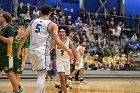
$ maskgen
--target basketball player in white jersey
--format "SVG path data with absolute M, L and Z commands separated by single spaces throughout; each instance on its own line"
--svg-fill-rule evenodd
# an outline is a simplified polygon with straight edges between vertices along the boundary
M 64 93 L 68 93 L 66 85 L 67 83 L 67 79 L 70 74 L 70 57 L 68 55 L 63 49 L 59 48 L 60 47 L 56 45 L 54 41 L 51 45 L 50 50 L 54 47 L 55 47 L 56 53 L 56 62 L 58 63 L 56 63 L 58 75 L 60 79 L 61 87 L 59 93 L 63 93 L 61 92 L 64 91 Z M 61 40 L 67 48 L 73 49 L 72 50 L 74 55 L 75 53 L 76 55 L 76 51 L 72 41 L 66 36 L 68 36 L 70 32 L 68 28 L 65 26 L 60 26 L 59 29 L 59 36 Z
M 88 54 L 84 54 L 85 46 L 86 46 L 86 42 L 82 41 L 81 40 L 76 50 L 76 51 L 78 58 L 77 56 L 78 59 L 76 63 L 75 61 L 75 69 L 68 78 L 71 82 L 72 80 L 72 79 L 74 76 L 78 71 L 79 69 L 80 71 L 80 83 L 82 84 L 86 84 L 85 80 L 84 82 L 83 79 L 83 56 L 90 55 Z
M 50 45 L 49 41 L 50 39 L 50 35 L 51 33 L 54 39 L 54 40 L 58 46 L 68 53 L 68 54 L 71 58 L 73 55 L 70 49 L 67 48 L 60 39 L 58 35 L 58 26 L 49 19 L 51 10 L 51 7 L 47 5 L 42 5 L 40 9 L 41 13 L 41 17 L 34 20 L 30 23 L 26 30 L 24 35 L 19 44 L 19 46 L 17 54 L 18 58 L 20 58 L 21 50 L 22 47 L 29 34 L 31 35 L 30 38 L 29 56 L 30 61 L 32 65 L 32 70 L 36 71 L 37 77 L 37 82 L 35 88 L 35 93 L 46 93 L 45 90 L 45 79 L 47 72 L 47 71 L 49 68 L 49 49 Z

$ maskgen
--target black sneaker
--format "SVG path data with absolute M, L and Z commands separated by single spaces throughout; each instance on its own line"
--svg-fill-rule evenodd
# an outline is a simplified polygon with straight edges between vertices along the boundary
M 59 88 L 61 88 L 60 84 L 55 84 L 55 88 L 61 89 Z
M 72 78 L 70 77 L 67 78 L 71 81 L 72 81 Z
M 66 87 L 70 89 L 72 89 L 72 85 L 67 84 Z
M 60 93 L 62 93 L 62 91 L 57 92 Z

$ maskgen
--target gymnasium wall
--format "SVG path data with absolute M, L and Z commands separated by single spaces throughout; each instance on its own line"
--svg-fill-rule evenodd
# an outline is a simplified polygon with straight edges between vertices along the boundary
M 3 8 L 5 11 L 12 12 L 12 0 L 0 0 L 0 8 Z
M 97 11 L 101 4 L 100 4 L 99 0 L 86 0 L 84 2 L 86 12 L 87 11 L 96 13 L 95 12 Z M 110 13 L 115 5 L 116 8 L 118 12 L 119 10 L 120 12 L 120 0 L 108 0 L 106 4 L 105 5 L 105 6 Z M 100 12 L 98 13 L 103 13 L 103 7 Z M 102 0 L 103 2 L 106 0 Z
M 52 6 L 54 6 L 57 1 L 59 2 L 62 8 L 69 8 L 69 9 L 73 8 L 74 10 L 74 12 L 72 13 L 68 12 L 70 13 L 66 13 L 67 15 L 70 14 L 74 16 L 75 17 L 79 15 L 77 14 L 79 11 L 79 1 L 77 0 L 41 0 L 41 4 L 36 3 L 39 1 L 37 0 L 17 0 L 20 2 L 18 3 L 23 2 L 25 3 L 23 4 L 30 3 L 33 5 L 41 5 L 45 3 L 50 4 Z M 125 4 L 124 9 L 125 16 L 129 16 L 131 15 L 133 16 L 140 15 L 140 0 L 125 0 Z M 92 12 L 96 12 L 98 8 L 101 4 L 100 4 L 99 0 L 86 0 L 84 1 L 85 9 L 88 11 Z M 120 10 L 120 0 L 108 0 L 108 1 L 105 5 L 106 7 L 109 11 L 110 13 L 111 11 L 114 6 L 116 7 L 119 12 Z M 12 0 L 0 0 L 0 8 L 3 8 L 5 11 L 12 12 Z M 103 13 L 103 7 L 102 10 L 101 9 L 100 13 Z M 106 0 L 101 0 L 104 1 Z M 71 4 L 68 3 L 70 2 Z
M 134 16 L 139 15 L 140 17 L 140 0 L 125 0 L 125 7 L 124 8 L 125 16 L 131 16 L 129 15 Z

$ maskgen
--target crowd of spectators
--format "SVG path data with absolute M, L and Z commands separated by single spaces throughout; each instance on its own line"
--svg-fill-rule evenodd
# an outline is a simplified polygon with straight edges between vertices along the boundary
M 98 15 L 98 13 L 93 14 L 89 12 L 87 13 L 83 13 L 81 12 L 78 17 L 74 20 L 71 15 L 67 16 L 65 16 L 65 10 L 61 9 L 61 7 L 58 2 L 56 4 L 52 10 L 51 16 L 51 20 L 57 24 L 60 25 L 67 25 L 71 32 L 69 38 L 74 41 L 75 48 L 81 40 L 87 42 L 87 45 L 85 49 L 85 54 L 89 53 L 89 56 L 84 57 L 84 61 L 86 65 L 85 67 L 97 70 L 101 69 L 110 70 L 129 70 L 133 62 L 134 56 L 138 56 L 140 51 L 140 40 L 137 33 L 133 33 L 135 34 L 130 38 L 125 37 L 123 33 L 123 29 L 125 25 L 125 24 L 122 20 L 122 19 L 116 17 L 117 13 L 116 8 L 114 7 L 112 12 L 111 13 L 112 16 L 106 17 L 108 16 L 102 16 Z M 23 7 L 23 3 L 18 4 L 17 12 L 17 16 L 19 19 L 19 24 L 23 24 L 28 25 L 29 22 L 33 19 L 40 17 L 39 9 L 37 6 L 33 7 L 35 9 L 31 10 L 31 6 L 28 2 L 25 8 Z M 125 45 L 122 44 L 122 41 L 125 41 Z M 54 53 L 52 53 L 53 57 L 51 58 L 54 58 Z M 1 13 L 4 10 L 0 10 Z

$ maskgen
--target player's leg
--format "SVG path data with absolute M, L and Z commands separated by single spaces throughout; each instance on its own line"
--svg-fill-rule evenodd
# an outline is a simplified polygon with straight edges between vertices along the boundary
M 83 66 L 83 62 L 81 62 L 79 66 L 80 70 L 80 83 L 83 84 L 87 84 L 86 81 L 83 80 L 83 75 L 84 71 Z
M 19 92 L 19 85 L 16 78 L 15 77 L 13 72 L 11 71 L 7 73 L 7 77 L 8 77 L 12 85 L 13 89 L 15 92 Z
M 56 78 L 56 82 L 55 87 L 59 89 L 61 88 L 60 81 L 60 79 L 57 73 Z
M 66 87 L 70 89 L 72 89 L 71 80 L 69 83 L 68 77 L 70 74 L 70 61 L 66 62 L 65 63 L 65 77 Z
M 72 81 L 72 79 L 78 71 L 79 70 L 79 66 L 75 66 L 75 70 L 72 72 L 68 78 L 69 79 L 71 79 Z
M 45 88 L 45 79 L 47 72 L 46 70 L 41 70 L 43 71 L 39 71 L 35 72 L 37 73 L 37 82 L 35 88 L 35 93 L 46 93 Z
M 35 93 L 45 93 L 45 79 L 47 72 L 47 70 L 40 70 L 45 68 L 45 60 L 44 62 L 45 58 L 45 55 L 43 55 L 39 53 L 36 51 L 29 51 L 29 58 L 32 65 L 32 70 L 36 70 L 37 77 L 37 81 L 35 87 Z
M 24 86 L 21 86 L 20 83 L 20 77 L 22 73 L 23 70 L 21 66 L 22 62 L 22 60 L 17 58 L 18 57 L 14 57 L 14 70 L 15 76 L 19 84 L 19 92 L 22 93 L 24 92 Z
M 2 66 L 4 67 L 2 67 L 4 71 L 7 75 L 7 76 L 9 79 L 12 85 L 13 89 L 15 92 L 19 92 L 19 88 L 18 87 L 19 85 L 14 75 L 13 68 L 13 57 L 10 57 L 10 58 L 7 56 L 1 56 L 0 59 L 2 63 L 3 61 Z
M 60 78 L 61 87 L 60 90 L 63 91 L 65 92 L 63 93 L 67 93 L 68 92 L 67 89 L 66 84 L 65 80 L 66 82 L 65 77 L 65 73 L 63 72 L 58 72 L 58 74 Z
M 61 92 L 60 93 L 63 91 L 65 92 L 63 93 L 67 93 L 66 83 L 65 80 L 66 82 L 65 77 L 65 62 L 64 62 L 57 60 L 57 66 L 56 64 L 57 68 L 58 75 L 60 79 L 61 88 L 60 89 Z

